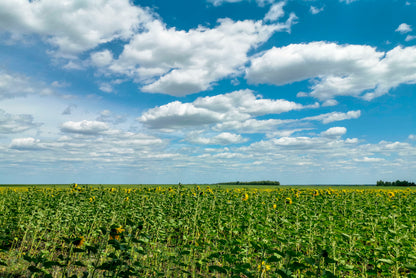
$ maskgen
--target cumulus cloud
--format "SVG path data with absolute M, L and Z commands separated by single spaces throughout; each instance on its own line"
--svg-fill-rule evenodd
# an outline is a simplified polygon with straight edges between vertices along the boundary
M 277 85 L 282 85 L 304 80 L 312 80 L 310 95 L 324 101 L 330 100 L 337 96 L 348 96 L 361 97 L 367 100 L 383 95 L 401 84 L 416 84 L 416 47 L 404 47 L 399 46 L 387 52 L 379 52 L 375 48 L 364 45 L 339 45 L 334 43 L 320 42 L 313 42 L 306 44 L 293 44 L 278 48 L 274 47 L 257 57 L 252 59 L 250 67 L 246 71 L 246 77 L 250 83 L 265 83 Z
M 86 135 L 95 135 L 100 134 L 109 130 L 109 126 L 106 123 L 98 121 L 92 121 L 85 120 L 76 122 L 72 121 L 68 121 L 63 123 L 61 127 L 61 131 L 64 132 L 70 133 L 74 133 Z
M 189 134 L 185 141 L 187 141 L 191 143 L 209 145 L 225 145 L 241 143 L 245 142 L 249 139 L 243 138 L 241 135 L 232 133 L 226 132 L 221 133 L 212 137 L 202 137 L 198 132 L 194 132 Z
M 395 31 L 400 33 L 403 34 L 407 33 L 412 31 L 412 30 L 411 26 L 405 23 L 402 23 L 402 25 L 401 23 Z
M 93 65 L 99 67 L 103 67 L 109 65 L 113 60 L 113 55 L 111 51 L 107 50 L 103 50 L 103 51 L 91 53 L 90 58 Z
M 37 1 L 15 0 L 6 0 L 0 2 L 0 32 L 11 32 L 15 35 L 38 34 L 47 42 L 58 48 L 58 54 L 62 56 L 70 57 L 87 50 L 95 48 L 97 45 L 117 39 L 129 39 L 137 29 L 146 22 L 153 20 L 149 12 L 139 7 L 133 5 L 127 0 L 67 1 L 41 0 Z
M 219 123 L 213 126 L 213 130 L 217 131 L 232 130 L 237 131 L 241 133 L 263 133 L 270 132 L 275 130 L 276 126 L 292 121 L 288 120 L 270 119 L 266 120 L 248 119 L 249 120 L 237 121 L 227 121 Z
M 332 127 L 321 133 L 322 136 L 327 137 L 338 137 L 344 135 L 347 131 L 348 130 L 344 127 Z
M 147 125 L 148 127 L 156 129 L 179 128 L 184 127 L 204 125 L 218 122 L 224 117 L 219 113 L 202 108 L 196 107 L 190 103 L 183 103 L 176 101 L 165 105 L 151 109 L 142 114 L 139 121 Z
M 16 138 L 12 140 L 9 147 L 13 149 L 22 150 L 36 150 L 41 149 L 41 146 L 39 144 L 39 142 L 40 140 L 30 137 L 26 138 Z
M 158 107 L 149 110 L 143 113 L 139 120 L 147 126 L 151 128 L 162 129 L 207 125 L 217 123 L 219 124 L 227 122 L 242 122 L 248 120 L 252 117 L 269 114 L 278 114 L 294 110 L 298 110 L 310 107 L 286 100 L 279 100 L 263 99 L 259 96 L 254 95 L 251 90 L 239 90 L 231 93 L 209 97 L 197 98 L 193 103 L 184 103 L 177 101 Z M 218 125 L 217 128 L 222 128 Z
M 39 127 L 42 124 L 38 123 L 35 123 L 32 115 L 25 114 L 21 114 L 15 115 L 7 113 L 4 110 L 0 109 L 0 134 L 7 134 L 18 133 L 22 132 Z
M 228 76 L 237 75 L 244 71 L 244 66 L 248 59 L 247 53 L 266 41 L 275 31 L 289 31 L 294 15 L 285 23 L 265 24 L 261 21 L 246 20 L 242 21 L 234 21 L 230 19 L 219 19 L 216 28 L 200 27 L 186 31 L 168 28 L 159 19 L 146 24 L 144 31 L 135 34 L 129 43 L 125 45 L 122 53 L 106 68 L 110 72 L 127 76 L 142 84 L 141 90 L 144 92 L 169 94 L 175 96 L 182 96 L 210 89 L 213 83 Z M 106 62 L 110 60 L 106 53 Z
M 361 115 L 361 111 L 359 110 L 355 110 L 357 111 L 348 111 L 347 113 L 337 112 L 333 112 L 310 117 L 303 118 L 302 120 L 316 120 L 321 121 L 325 124 L 330 123 L 336 121 L 340 121 L 350 119 L 356 119 L 360 117 Z

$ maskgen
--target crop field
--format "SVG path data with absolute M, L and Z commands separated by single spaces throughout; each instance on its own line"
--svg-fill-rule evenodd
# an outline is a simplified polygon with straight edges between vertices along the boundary
M 0 277 L 416 277 L 416 191 L 409 189 L 350 187 L 310 187 L 240 188 L 205 186 L 134 186 L 112 187 L 77 185 L 68 186 L 16 187 L 0 187 Z

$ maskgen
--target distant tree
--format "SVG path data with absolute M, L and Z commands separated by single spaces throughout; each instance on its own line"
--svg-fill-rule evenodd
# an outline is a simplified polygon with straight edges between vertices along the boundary
M 404 181 L 397 180 L 392 182 L 379 180 L 376 184 L 378 186 L 400 186 L 405 187 L 416 186 L 416 184 L 414 182 L 410 182 L 403 180 Z

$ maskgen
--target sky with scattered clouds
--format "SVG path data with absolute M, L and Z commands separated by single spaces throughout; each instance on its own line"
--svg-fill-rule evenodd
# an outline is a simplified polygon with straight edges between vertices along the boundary
M 334 0 L 199 0 L 189 1 L 141 0 L 65 0 L 0 0 L 0 183 L 212 183 L 229 181 L 276 180 L 284 184 L 373 184 L 378 180 L 416 180 L 416 1 Z

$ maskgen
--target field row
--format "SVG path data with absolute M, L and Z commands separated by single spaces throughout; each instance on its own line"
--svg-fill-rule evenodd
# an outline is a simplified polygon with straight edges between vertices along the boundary
M 416 191 L 408 189 L 371 189 L 351 188 L 333 189 L 283 188 L 267 189 L 204 187 L 162 187 L 152 186 L 113 188 L 74 185 L 66 188 L 40 187 L 1 188 L 0 193 L 0 276 L 67 277 L 287 277 L 403 277 L 410 276 L 416 269 L 416 242 L 415 223 Z

